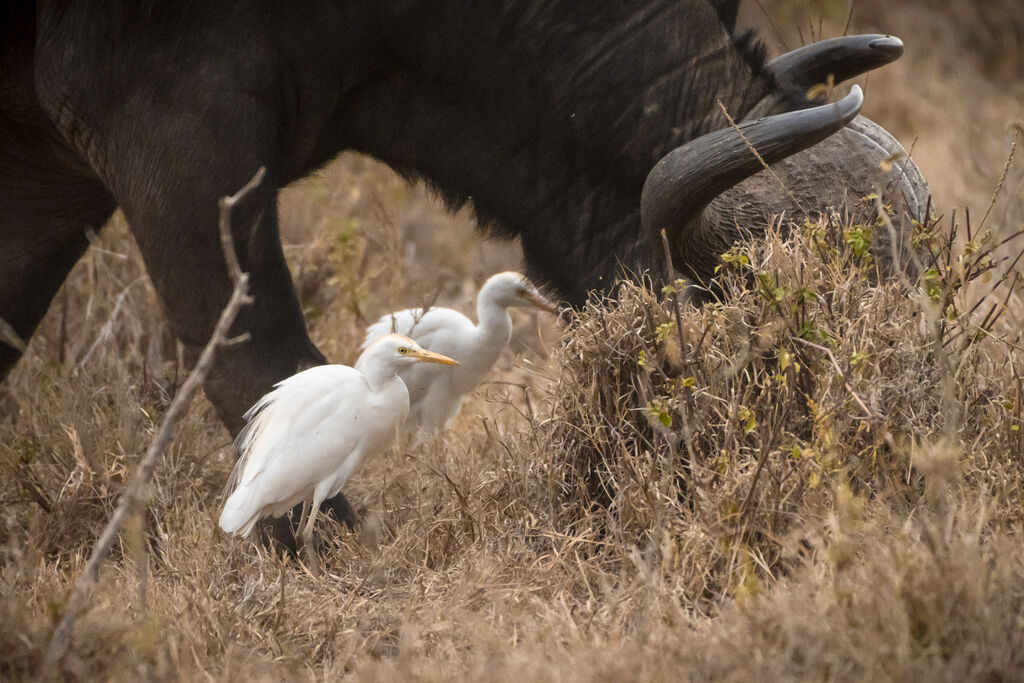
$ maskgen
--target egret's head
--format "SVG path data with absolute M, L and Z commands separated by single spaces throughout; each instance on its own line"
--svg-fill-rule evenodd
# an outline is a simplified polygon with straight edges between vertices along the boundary
M 501 272 L 489 278 L 482 288 L 480 294 L 481 300 L 489 299 L 498 305 L 507 308 L 511 307 L 536 308 L 553 313 L 557 311 L 557 307 L 544 298 L 538 291 L 534 285 L 521 274 L 516 272 Z
M 447 365 L 459 365 L 458 362 L 446 356 L 424 349 L 412 339 L 403 335 L 395 334 L 389 334 L 381 337 L 367 348 L 360 358 L 360 365 L 365 365 L 365 362 L 375 360 L 379 362 L 398 365 L 404 365 L 419 362 L 437 363 Z

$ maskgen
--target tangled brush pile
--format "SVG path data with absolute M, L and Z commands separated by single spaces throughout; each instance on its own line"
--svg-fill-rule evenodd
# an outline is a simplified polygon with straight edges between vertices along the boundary
M 564 371 L 554 391 L 556 403 L 547 433 L 551 457 L 561 458 L 562 519 L 569 527 L 601 523 L 604 533 L 648 547 L 668 573 L 685 579 L 692 604 L 749 589 L 789 571 L 808 546 L 805 523 L 829 517 L 841 496 L 885 503 L 887 509 L 906 516 L 919 507 L 949 508 L 952 485 L 962 483 L 991 497 L 992 524 L 1008 530 L 1024 520 L 1019 483 L 1024 472 L 1021 431 L 1023 401 L 1017 327 L 1011 334 L 999 333 L 1008 310 L 1020 313 L 1014 279 L 996 276 L 1000 245 L 989 234 L 939 239 L 933 225 L 919 226 L 915 238 L 922 250 L 919 281 L 879 281 L 869 246 L 884 226 L 848 226 L 834 220 L 806 226 L 802 233 L 785 240 L 777 233 L 730 250 L 720 267 L 721 289 L 701 308 L 679 305 L 676 287 L 666 288 L 663 298 L 640 286 L 622 284 L 616 300 L 593 301 L 575 321 L 556 360 Z

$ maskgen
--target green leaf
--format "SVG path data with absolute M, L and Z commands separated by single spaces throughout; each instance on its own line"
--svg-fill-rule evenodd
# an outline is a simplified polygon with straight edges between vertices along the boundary
M 753 413 L 746 406 L 740 406 L 737 412 L 737 416 L 742 423 L 743 421 L 743 429 L 745 434 L 752 432 L 757 426 L 757 421 Z
M 656 418 L 662 424 L 667 428 L 671 428 L 673 421 L 671 416 L 666 408 L 660 405 L 650 403 L 647 407 L 650 414 Z
M 734 247 L 720 256 L 721 260 L 724 264 L 729 264 L 736 268 L 748 266 L 750 262 L 748 256 L 741 251 L 740 251 L 738 247 Z

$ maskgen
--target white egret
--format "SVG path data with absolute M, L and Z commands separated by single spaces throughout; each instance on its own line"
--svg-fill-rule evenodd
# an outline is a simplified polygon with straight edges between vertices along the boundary
M 248 422 L 234 442 L 240 456 L 226 488 L 228 496 L 218 523 L 225 532 L 248 536 L 259 518 L 282 515 L 302 501 L 307 504 L 301 538 L 308 543 L 321 502 L 337 494 L 362 459 L 386 449 L 395 441 L 410 408 L 407 388 L 397 374 L 400 368 L 423 362 L 458 366 L 457 362 L 443 355 L 428 351 L 408 337 L 390 333 L 363 350 L 355 368 L 342 365 L 319 365 L 282 380 L 244 414 Z
M 381 336 L 392 332 L 408 335 L 423 345 L 458 361 L 460 366 L 444 372 L 423 366 L 403 367 L 398 374 L 405 381 L 410 397 L 410 410 L 405 429 L 414 434 L 418 429 L 430 434 L 435 434 L 448 427 L 458 413 L 466 396 L 479 386 L 508 346 L 512 331 L 512 322 L 508 311 L 510 307 L 533 307 L 552 312 L 556 310 L 523 275 L 513 272 L 503 272 L 490 277 L 479 291 L 477 309 L 478 325 L 461 313 L 448 308 L 408 309 L 385 315 L 368 328 L 363 349 Z

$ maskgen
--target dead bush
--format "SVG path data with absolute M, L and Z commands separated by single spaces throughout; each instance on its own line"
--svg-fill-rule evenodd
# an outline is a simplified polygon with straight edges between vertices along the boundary
M 842 489 L 903 515 L 934 502 L 920 455 L 940 445 L 950 453 L 948 467 L 962 473 L 969 485 L 992 495 L 1000 528 L 1014 528 L 1022 519 L 1017 483 L 1022 475 L 1020 360 L 1014 356 L 1019 330 L 1001 333 L 999 321 L 1017 280 L 995 274 L 997 241 L 989 234 L 939 238 L 931 222 L 915 235 L 925 254 L 919 281 L 879 280 L 869 246 L 883 225 L 853 226 L 832 221 L 807 225 L 786 240 L 777 232 L 730 250 L 720 267 L 721 289 L 716 299 L 700 308 L 675 305 L 674 287 L 659 296 L 640 285 L 622 284 L 615 300 L 595 300 L 573 321 L 554 362 L 562 370 L 552 391 L 555 402 L 540 451 L 550 456 L 564 496 L 558 519 L 568 528 L 595 527 L 618 543 L 644 548 L 673 580 L 687 586 L 687 604 L 704 610 L 704 602 L 752 590 L 790 572 L 801 552 L 798 537 L 805 524 L 828 517 Z

